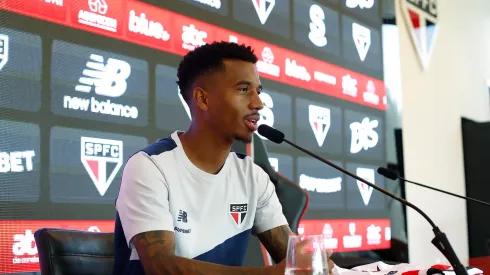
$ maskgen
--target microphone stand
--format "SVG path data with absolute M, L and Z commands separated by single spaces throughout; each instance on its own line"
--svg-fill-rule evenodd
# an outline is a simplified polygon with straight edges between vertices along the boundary
M 468 275 L 466 268 L 461 263 L 451 245 L 445 233 L 443 233 L 427 215 L 421 210 L 416 206 L 406 200 L 391 193 L 382 188 L 377 186 L 358 176 L 342 168 L 326 159 L 324 159 L 317 155 L 297 145 L 283 137 L 283 141 L 303 152 L 332 167 L 364 183 L 382 193 L 406 205 L 413 209 L 425 218 L 429 223 L 432 227 L 432 230 L 435 235 L 434 239 L 431 242 L 446 258 L 450 263 L 456 275 Z
M 452 193 L 442 190 L 432 187 L 422 184 L 412 181 L 406 179 L 398 175 L 397 174 L 397 178 L 403 181 L 411 183 L 415 185 L 429 189 L 443 193 L 449 195 L 463 199 L 474 202 L 482 204 L 488 206 L 490 206 L 490 203 L 489 203 L 475 199 L 468 197 L 466 197 Z

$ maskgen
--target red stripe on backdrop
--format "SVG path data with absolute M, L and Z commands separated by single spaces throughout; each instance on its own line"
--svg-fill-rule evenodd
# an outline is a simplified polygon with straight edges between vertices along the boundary
M 343 99 L 348 101 L 386 111 L 385 98 L 385 89 L 383 81 L 319 60 L 243 35 L 169 11 L 144 3 L 133 0 L 106 0 L 107 6 L 96 5 L 87 0 L 57 1 L 32 1 L 4 0 L 3 9 L 31 17 L 129 42 L 179 55 L 184 55 L 189 51 L 202 44 L 222 40 L 248 44 L 253 46 L 260 60 L 257 65 L 261 77 L 280 82 L 297 87 Z M 350 83 L 348 91 L 344 90 L 342 83 L 344 78 Z
M 39 268 L 37 248 L 34 238 L 34 233 L 41 228 L 57 228 L 97 232 L 114 232 L 114 221 L 110 220 L 78 220 L 74 221 L 70 220 L 26 220 L 22 221 L 14 220 L 4 220 L 0 222 L 0 273 L 38 272 Z
M 481 257 L 477 257 L 471 258 L 469 260 L 469 265 L 477 268 L 483 271 L 483 274 L 490 274 L 490 256 L 485 256 Z

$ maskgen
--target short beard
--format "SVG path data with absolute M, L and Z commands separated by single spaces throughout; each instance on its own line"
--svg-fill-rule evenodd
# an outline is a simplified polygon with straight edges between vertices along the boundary
M 246 139 L 239 136 L 235 136 L 235 140 L 245 144 L 249 144 L 251 143 L 253 139 L 253 134 L 248 140 L 248 138 Z

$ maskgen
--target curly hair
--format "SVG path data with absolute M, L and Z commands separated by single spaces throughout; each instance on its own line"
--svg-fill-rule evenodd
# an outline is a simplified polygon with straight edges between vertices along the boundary
M 178 80 L 177 83 L 180 89 L 180 92 L 183 98 L 188 104 L 191 96 L 191 86 L 196 78 L 204 74 L 224 69 L 224 65 L 223 61 L 227 59 L 232 60 L 238 60 L 248 62 L 255 64 L 258 59 L 253 50 L 250 46 L 240 45 L 234 43 L 222 41 L 223 42 L 214 42 L 211 44 L 205 44 L 186 54 L 181 61 L 178 68 L 177 75 Z

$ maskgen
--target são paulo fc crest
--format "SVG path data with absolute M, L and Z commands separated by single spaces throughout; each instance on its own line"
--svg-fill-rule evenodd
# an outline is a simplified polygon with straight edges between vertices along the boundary
M 237 204 L 230 203 L 230 206 L 229 211 L 232 218 L 235 223 L 240 228 L 246 216 L 248 209 L 248 205 L 247 203 Z
M 401 2 L 400 7 L 408 29 L 410 33 L 412 40 L 418 54 L 420 62 L 424 70 L 428 70 L 430 57 L 432 53 L 436 35 L 438 30 L 438 11 L 437 0 L 426 0 L 422 1 L 418 0 L 400 0 Z
M 97 190 L 101 196 L 104 196 L 120 169 L 123 163 L 123 141 L 88 137 L 81 137 L 81 161 Z

